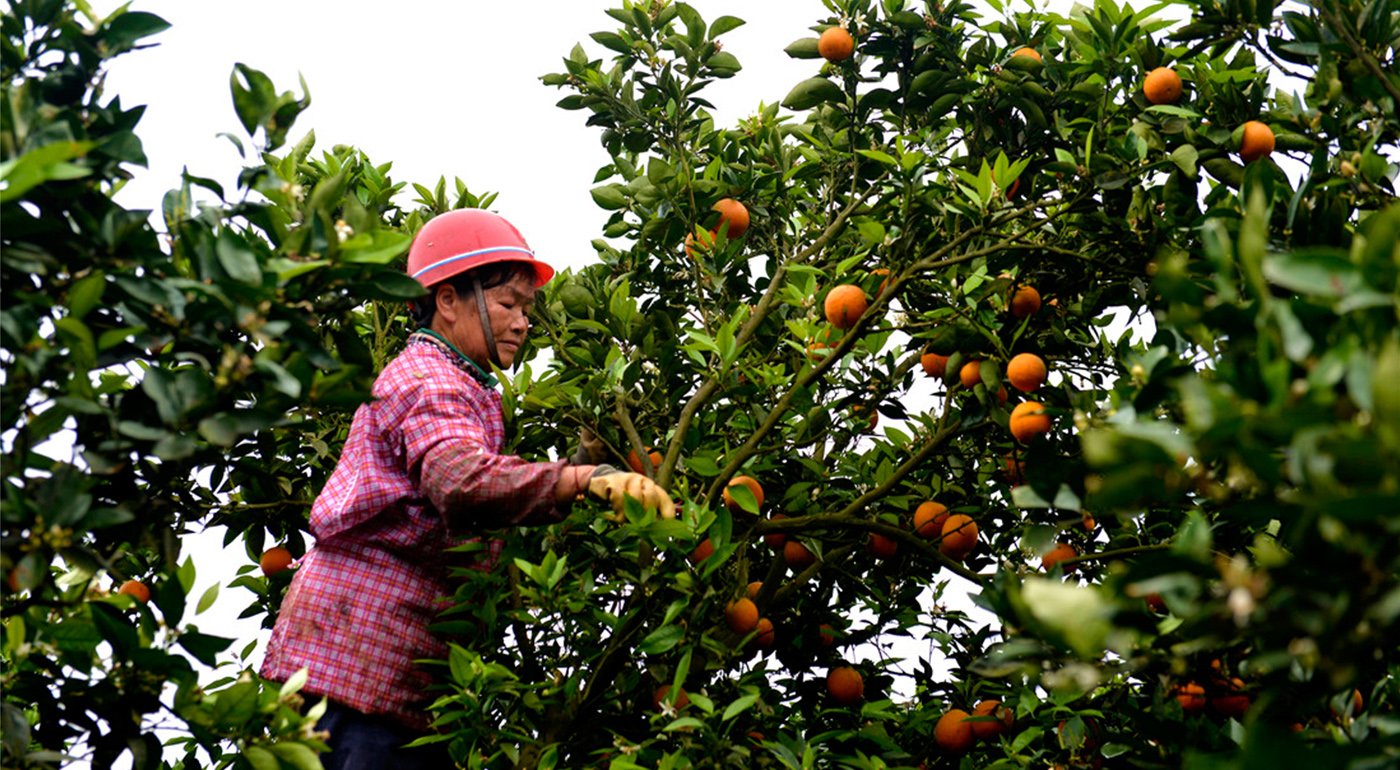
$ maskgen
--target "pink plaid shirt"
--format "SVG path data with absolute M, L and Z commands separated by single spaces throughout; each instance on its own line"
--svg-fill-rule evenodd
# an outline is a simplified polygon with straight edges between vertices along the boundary
M 281 682 L 305 666 L 310 671 L 304 693 L 326 697 L 368 714 L 382 714 L 417 729 L 426 729 L 431 675 L 414 660 L 446 658 L 447 646 L 427 630 L 452 593 L 444 550 L 487 528 L 558 521 L 553 492 L 566 461 L 534 463 L 501 454 L 504 436 L 500 395 L 477 379 L 480 375 L 454 352 L 427 334 L 414 334 L 405 350 L 382 371 L 372 388 L 376 400 L 359 407 L 338 464 L 312 507 L 310 525 L 317 542 L 302 560 L 287 593 L 267 649 L 262 675 Z M 498 541 L 491 543 L 491 564 L 501 548 Z

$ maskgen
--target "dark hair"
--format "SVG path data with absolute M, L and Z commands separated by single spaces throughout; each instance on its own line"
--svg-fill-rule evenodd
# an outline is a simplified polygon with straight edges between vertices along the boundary
M 436 310 L 435 294 L 438 286 L 445 284 L 452 286 L 458 297 L 468 297 L 471 293 L 474 278 L 480 280 L 481 286 L 485 290 L 508 283 L 520 277 L 528 277 L 533 283 L 536 273 L 532 266 L 523 262 L 507 261 L 488 264 L 456 275 L 429 288 L 428 294 L 410 304 L 410 313 L 415 328 L 425 328 L 431 326 Z

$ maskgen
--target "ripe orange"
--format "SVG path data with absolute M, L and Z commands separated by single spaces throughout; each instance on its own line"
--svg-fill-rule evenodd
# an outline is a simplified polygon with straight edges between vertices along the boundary
M 787 540 L 787 534 L 780 532 L 775 532 L 764 535 L 764 542 L 769 546 L 775 548 L 781 548 Z M 769 520 L 777 520 L 787 518 L 785 514 L 774 514 Z
M 1041 297 L 1037 289 L 1028 285 L 1017 287 L 1010 301 L 1009 306 L 1011 314 L 1018 319 L 1024 319 L 1038 312 L 1041 307 Z
M 1144 600 L 1149 610 L 1156 614 L 1166 614 L 1168 609 L 1162 596 L 1160 593 L 1153 592 L 1146 595 Z
M 1249 696 L 1245 692 L 1245 684 L 1240 678 L 1236 677 L 1231 679 L 1226 683 L 1224 692 L 1214 695 L 1210 700 L 1210 704 L 1213 710 L 1226 717 L 1241 718 L 1248 712 L 1251 704 Z
M 1207 701 L 1204 688 L 1195 682 L 1188 682 L 1177 686 L 1174 696 L 1185 712 L 1189 714 L 1196 713 L 1205 708 Z
M 1037 355 L 1030 353 L 1022 353 L 1013 357 L 1007 364 L 1007 380 L 1015 387 L 1023 392 L 1032 392 L 1039 388 L 1045 381 L 1047 376 L 1047 368 L 1045 362 Z
M 671 689 L 671 684 L 664 684 L 654 689 L 653 701 L 654 705 L 658 710 L 662 708 L 662 705 Z M 673 707 L 677 710 L 685 708 L 690 702 L 687 694 L 684 688 L 680 688 L 675 697 Z
M 874 430 L 878 424 L 879 420 L 879 414 L 877 410 L 872 409 L 869 417 L 866 421 L 868 430 Z M 851 415 L 854 420 L 860 420 L 867 407 L 862 404 L 856 404 L 851 406 Z
M 941 533 L 943 526 L 949 515 L 947 507 L 935 501 L 926 501 L 917 507 L 914 516 L 914 528 L 919 535 L 928 538 L 938 537 Z
M 830 668 L 826 683 L 827 691 L 836 702 L 845 706 L 853 705 L 863 700 L 864 694 L 863 678 L 859 672 L 847 665 Z
M 125 594 L 133 597 L 138 601 L 142 603 L 148 603 L 150 599 L 150 590 L 143 582 L 134 579 L 130 579 L 121 584 L 118 590 L 118 594 Z
M 980 369 L 981 361 L 975 359 L 969 361 L 962 366 L 959 372 L 960 382 L 966 388 L 973 388 L 982 381 Z
M 1013 57 L 1020 56 L 1026 56 L 1038 61 L 1043 61 L 1042 55 L 1035 49 L 1028 47 L 1021 47 L 1012 54 Z
M 935 353 L 926 353 L 921 356 L 921 365 L 928 376 L 940 378 L 944 377 L 946 372 L 946 368 L 949 358 L 948 356 L 942 356 Z
M 1239 151 L 1242 159 L 1247 163 L 1269 156 L 1275 148 L 1275 134 L 1269 126 L 1259 121 L 1249 121 L 1244 124 Z
M 887 268 L 876 268 L 869 274 L 876 275 L 885 276 L 876 291 L 876 296 L 883 294 L 888 285 L 890 270 Z
M 756 605 L 750 598 L 741 598 L 727 604 L 725 611 L 726 623 L 731 630 L 739 634 L 747 634 L 757 627 L 759 619 L 759 613 Z
M 685 251 L 687 255 L 693 259 L 698 260 L 700 254 L 707 253 L 714 247 L 715 235 L 714 231 L 708 231 L 703 235 L 697 237 L 695 233 L 688 233 L 685 240 Z
M 712 555 L 714 551 L 714 547 L 711 538 L 706 538 L 692 551 L 688 558 L 693 565 L 697 565 Z
M 837 328 L 850 329 L 869 306 L 864 291 L 858 285 L 844 284 L 831 288 L 824 301 L 824 312 L 827 321 Z
M 1028 443 L 1036 437 L 1048 433 L 1051 429 L 1051 418 L 1044 413 L 1044 406 L 1037 402 L 1028 401 L 1020 404 L 1013 408 L 1008 423 L 1009 429 L 1015 439 L 1021 443 Z
M 951 709 L 940 717 L 934 728 L 934 735 L 935 741 L 943 750 L 955 753 L 961 753 L 967 751 L 973 744 L 975 737 L 973 730 L 973 723 L 967 722 L 969 715 L 966 711 L 959 709 Z
M 971 722 L 971 728 L 976 738 L 986 740 L 994 738 L 1012 727 L 1014 723 L 1014 712 L 1009 708 L 1003 706 L 1001 701 L 992 699 L 978 702 L 971 713 L 972 717 L 995 717 L 996 721 Z
M 979 530 L 977 525 L 971 517 L 964 514 L 953 514 L 947 518 L 942 529 L 942 539 L 940 543 L 940 552 L 953 559 L 960 561 L 974 550 L 978 541 Z
M 1354 717 L 1358 715 L 1362 712 L 1364 704 L 1363 697 L 1359 689 L 1353 689 L 1352 696 L 1352 701 L 1351 716 Z M 1335 706 L 1329 706 L 1332 713 L 1335 718 L 1339 719 L 1344 715 L 1337 710 Z
M 829 624 L 824 623 L 819 626 L 818 633 L 818 638 L 821 645 L 825 647 L 832 647 L 836 642 L 835 629 Z
M 282 546 L 275 546 L 266 550 L 261 556 L 259 561 L 260 567 L 265 576 L 272 576 L 288 569 L 294 560 L 290 551 Z
M 632 450 L 627 456 L 626 461 L 630 469 L 634 472 L 642 474 L 649 475 L 636 451 Z M 647 456 L 651 463 L 653 471 L 660 466 L 663 458 L 662 454 L 658 451 L 653 451 L 652 447 L 647 447 Z
M 1149 72 L 1143 83 L 1143 92 L 1148 102 L 1154 105 L 1172 104 L 1179 100 L 1182 93 L 1182 82 L 1179 76 L 1171 67 L 1159 67 Z
M 1013 180 L 1009 187 L 1006 189 L 1005 196 L 1008 200 L 1016 196 L 1019 190 L 1020 182 L 1019 176 L 1017 179 Z
M 823 31 L 818 40 L 818 53 L 829 62 L 840 62 L 850 58 L 854 52 L 855 42 L 850 32 L 841 27 L 834 26 Z
M 725 232 L 729 239 L 741 237 L 750 225 L 750 218 L 747 208 L 740 202 L 732 198 L 724 198 L 713 205 L 712 209 L 720 214 L 720 222 L 716 230 Z
M 746 588 L 746 596 L 748 599 L 756 601 L 762 589 L 763 585 L 762 581 L 751 581 Z
M 724 503 L 731 513 L 739 514 L 743 509 L 739 503 L 729 492 L 729 488 L 741 484 L 747 487 L 752 493 L 759 508 L 761 508 L 764 498 L 764 494 L 762 488 L 756 480 L 746 475 L 740 475 L 732 478 L 723 493 L 722 497 Z
M 797 540 L 790 540 L 784 544 L 784 558 L 787 565 L 795 571 L 805 569 L 816 562 L 816 556 Z
M 1093 516 L 1088 512 L 1082 512 L 1082 525 L 1086 531 L 1093 533 L 1097 527 L 1097 524 Z
M 1008 399 L 1008 392 L 1004 385 L 999 385 L 998 390 L 995 396 L 999 405 L 1005 405 Z
M 894 556 L 898 550 L 898 542 L 892 538 L 878 533 L 873 532 L 869 534 L 867 545 L 868 551 L 873 555 L 879 558 L 889 558 Z
M 753 641 L 760 649 L 770 649 L 775 645 L 776 639 L 775 630 L 772 621 L 765 617 L 760 617 L 755 628 L 756 634 Z
M 1003 478 L 1009 483 L 1013 485 L 1019 485 L 1024 483 L 1025 462 L 1017 460 L 1013 455 L 1009 453 L 1003 457 L 1002 472 Z
M 1052 570 L 1056 564 L 1068 559 L 1076 558 L 1079 554 L 1074 547 L 1066 543 L 1060 542 L 1049 551 L 1041 557 L 1044 570 L 1048 572 Z M 1075 572 L 1076 565 L 1066 563 L 1063 567 L 1064 574 Z

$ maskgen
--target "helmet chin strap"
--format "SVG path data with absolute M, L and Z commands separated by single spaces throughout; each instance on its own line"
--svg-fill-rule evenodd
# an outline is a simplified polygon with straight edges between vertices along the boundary
M 487 350 L 490 363 L 498 368 L 504 369 L 501 363 L 496 343 L 489 319 L 487 305 L 479 278 L 473 277 L 473 288 L 480 317 L 482 331 Z

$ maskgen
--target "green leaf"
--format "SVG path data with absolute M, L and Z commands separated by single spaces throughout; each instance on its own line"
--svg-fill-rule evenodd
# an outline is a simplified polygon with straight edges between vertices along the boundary
M 258 746 L 249 745 L 244 747 L 242 755 L 255 770 L 280 770 L 280 764 L 277 758 L 270 752 Z
M 219 233 L 215 245 L 215 249 L 220 265 L 231 278 L 241 283 L 252 286 L 259 286 L 262 282 L 262 271 L 256 256 L 236 233 L 225 228 Z
M 709 37 L 712 39 L 716 38 L 745 24 L 744 20 L 734 16 L 725 15 L 719 17 L 712 22 L 709 28 Z
M 178 640 L 178 645 L 188 652 L 198 661 L 208 666 L 214 666 L 217 662 L 216 655 L 230 646 L 235 640 L 231 638 L 214 636 L 195 631 L 190 631 L 181 635 Z
M 1343 254 L 1331 249 L 1314 249 L 1267 256 L 1263 264 L 1263 275 L 1272 283 L 1297 292 L 1314 296 L 1343 297 L 1364 288 L 1361 276 L 1356 266 Z
M 886 165 L 895 166 L 899 165 L 896 159 L 888 154 L 877 150 L 856 150 L 858 154 Z
M 220 585 L 216 583 L 207 588 L 197 603 L 195 614 L 200 614 L 207 610 L 217 599 L 220 589 Z
M 815 59 L 820 58 L 819 46 L 819 42 L 818 38 L 812 37 L 801 38 L 791 43 L 783 50 L 789 57 L 799 59 Z
M 1188 178 L 1195 180 L 1198 176 L 1197 164 L 1198 158 L 1198 152 L 1193 145 L 1182 145 L 1172 152 L 1170 156 L 1172 160 Z
M 820 77 L 813 77 L 798 83 L 781 102 L 782 106 L 794 111 L 803 111 L 825 102 L 836 102 L 844 99 L 844 94 L 840 88 L 830 80 Z
M 284 698 L 295 693 L 299 692 L 309 679 L 309 668 L 302 667 L 289 677 L 282 685 L 279 690 L 279 697 Z
M 72 159 L 83 156 L 95 145 L 91 142 L 63 141 L 46 145 L 25 153 L 0 165 L 0 203 L 17 199 L 34 186 L 51 181 L 61 181 L 81 178 L 91 174 L 90 169 L 66 162 Z
M 751 708 L 758 700 L 758 693 L 743 696 L 732 702 L 725 710 L 722 716 L 722 721 L 728 721 Z
M 1109 620 L 1113 608 L 1096 586 L 1082 586 L 1039 577 L 1027 578 L 1021 589 L 1025 603 L 1033 617 L 1051 633 L 1081 657 L 1087 659 L 1095 658 L 1103 653 L 1106 640 L 1113 627 Z
M 392 230 L 381 229 L 374 231 L 372 235 L 361 233 L 341 245 L 340 257 L 343 262 L 362 264 L 387 264 L 406 252 L 411 242 L 411 237 L 405 233 Z
M 590 194 L 596 204 L 605 210 L 617 210 L 626 208 L 628 204 L 628 199 L 625 186 L 618 184 L 610 184 L 591 189 Z
M 650 633 L 638 646 L 639 651 L 647 655 L 663 653 L 673 648 L 685 638 L 685 630 L 680 625 L 666 625 Z
M 322 770 L 322 764 L 319 759 L 316 752 L 304 743 L 289 741 L 280 741 L 268 747 L 277 757 L 297 770 Z
M 716 52 L 708 61 L 707 64 L 711 71 L 716 77 L 723 78 L 731 77 L 741 71 L 742 66 L 738 58 L 731 53 L 726 51 Z

